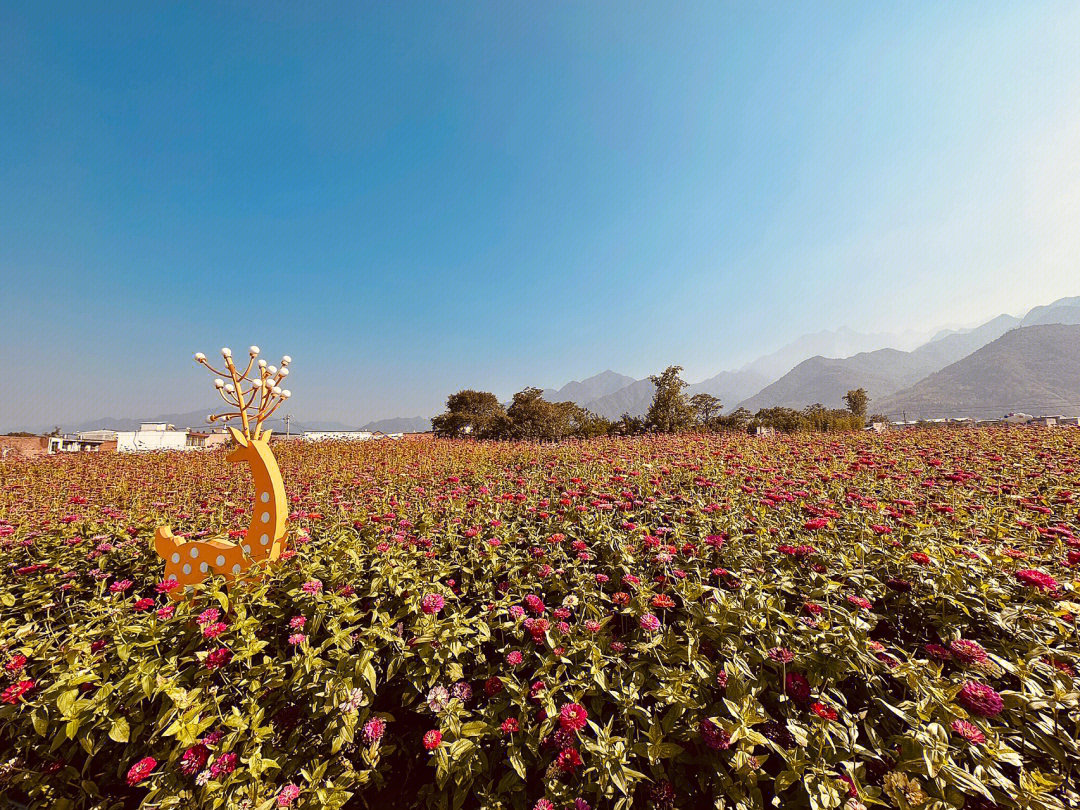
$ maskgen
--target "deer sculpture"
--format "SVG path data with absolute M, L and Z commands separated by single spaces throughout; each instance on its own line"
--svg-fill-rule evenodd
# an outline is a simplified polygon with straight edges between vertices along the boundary
M 244 539 L 239 543 L 223 538 L 188 540 L 174 536 L 170 526 L 160 526 L 155 532 L 154 549 L 165 561 L 165 580 L 174 579 L 181 585 L 168 592 L 173 599 L 183 599 L 209 576 L 217 574 L 232 582 L 246 574 L 254 563 L 277 560 L 285 545 L 286 498 L 280 472 L 269 443 L 272 430 L 263 430 L 263 424 L 292 393 L 280 386 L 288 375 L 291 358 L 284 355 L 278 368 L 259 358 L 259 347 L 251 346 L 246 369 L 241 373 L 236 366 L 230 348 L 221 349 L 226 371 L 214 370 L 202 352 L 195 354 L 195 361 L 219 376 L 213 383 L 230 410 L 208 416 L 208 422 L 240 420 L 241 430 L 227 426 L 235 445 L 225 458 L 230 462 L 247 464 L 253 476 L 255 495 L 250 524 Z

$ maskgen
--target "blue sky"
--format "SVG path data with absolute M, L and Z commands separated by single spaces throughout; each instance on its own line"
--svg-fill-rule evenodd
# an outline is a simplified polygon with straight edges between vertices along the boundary
M 506 396 L 530 383 L 550 387 L 609 368 L 640 377 L 678 361 L 692 380 L 740 365 L 802 333 L 845 325 L 861 331 L 927 330 L 1027 308 L 1080 290 L 1080 9 L 1076 3 L 883 4 L 303 3 L 80 4 L 0 2 L 0 268 L 7 391 L 0 400 L 0 428 L 102 415 L 135 415 L 200 407 L 212 390 L 190 353 L 258 342 L 267 352 L 294 356 L 294 413 L 357 423 L 384 416 L 434 413 L 453 389 L 480 386 Z

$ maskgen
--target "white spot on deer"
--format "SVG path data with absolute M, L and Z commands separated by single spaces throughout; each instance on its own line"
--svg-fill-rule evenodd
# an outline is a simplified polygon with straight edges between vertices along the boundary
M 206 562 L 202 562 L 201 564 L 200 562 L 200 571 L 205 574 L 208 570 L 208 566 Z
M 265 546 L 269 543 L 269 539 L 268 535 L 264 533 L 260 538 L 260 544 L 264 546 Z
M 189 563 L 185 563 L 182 569 L 184 574 L 187 575 L 191 573 L 191 566 Z
M 264 491 L 265 492 L 261 493 L 260 499 L 263 503 L 267 503 L 269 500 L 269 493 Z
M 219 555 L 216 560 L 216 564 L 219 568 L 224 566 L 226 561 L 224 555 Z
M 245 554 L 250 555 L 251 553 L 251 548 L 250 544 L 244 544 L 243 549 Z
M 199 551 L 198 547 L 193 547 L 190 552 L 190 555 L 192 559 L 196 559 L 199 555 Z
M 270 519 L 270 517 L 269 512 L 265 512 L 261 514 L 261 519 L 263 523 L 268 523 Z
M 180 554 L 177 552 L 172 554 L 171 558 L 171 562 L 177 565 L 180 561 Z
M 232 572 L 235 575 L 240 573 L 241 567 L 239 563 L 233 565 Z

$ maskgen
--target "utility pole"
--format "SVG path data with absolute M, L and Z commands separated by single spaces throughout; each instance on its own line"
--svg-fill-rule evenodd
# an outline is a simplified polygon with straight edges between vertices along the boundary
M 284 420 L 286 428 L 286 438 L 288 439 L 290 434 L 290 430 L 291 414 L 287 414 L 284 416 Z

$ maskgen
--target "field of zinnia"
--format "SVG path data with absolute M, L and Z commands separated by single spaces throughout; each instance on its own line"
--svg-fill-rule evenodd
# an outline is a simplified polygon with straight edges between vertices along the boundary
M 252 506 L 246 470 L 226 463 L 224 454 L 78 455 L 0 464 L 0 804 L 49 808 L 604 808 L 1072 808 L 1080 806 L 1080 641 L 1075 616 L 1080 610 L 1080 430 L 1015 428 L 792 437 L 680 436 L 541 445 L 418 440 L 350 445 L 278 445 L 290 505 L 291 550 L 262 580 L 226 590 L 219 582 L 188 602 L 172 603 L 150 540 L 157 524 L 170 523 L 179 535 L 242 534 Z

